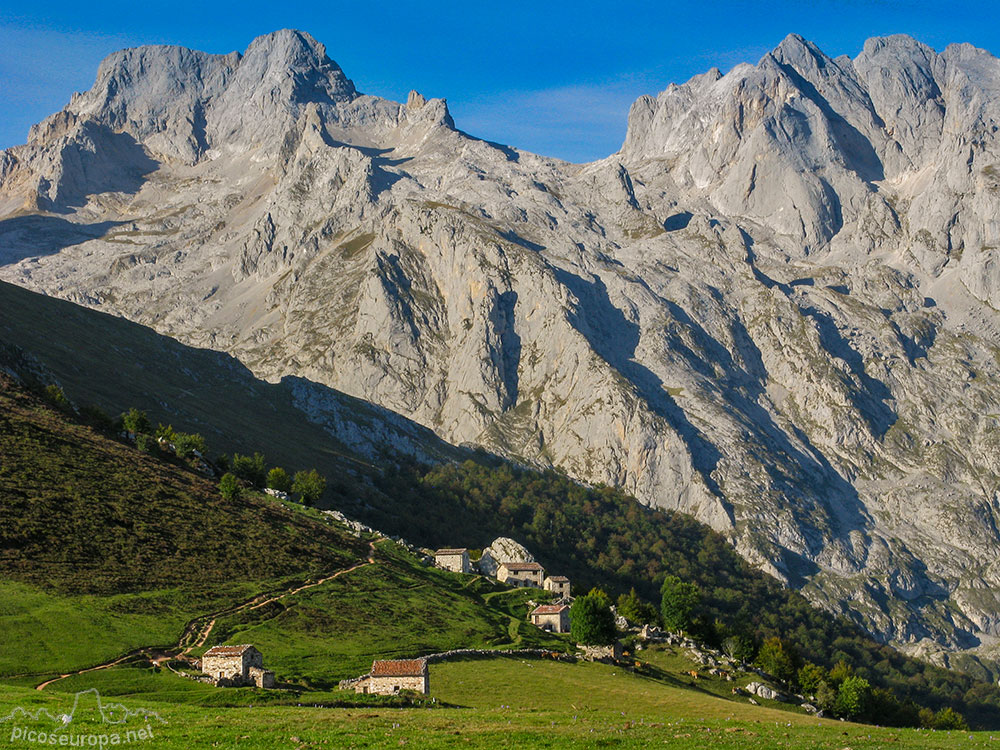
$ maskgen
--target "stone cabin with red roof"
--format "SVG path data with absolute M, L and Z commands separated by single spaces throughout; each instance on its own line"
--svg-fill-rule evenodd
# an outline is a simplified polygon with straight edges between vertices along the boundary
M 532 624 L 544 630 L 557 633 L 565 633 L 570 631 L 569 605 L 563 604 L 557 605 L 539 605 L 529 615 Z
M 429 672 L 426 659 L 410 659 L 406 660 L 374 660 L 370 673 L 355 684 L 356 693 L 387 695 L 396 694 L 403 690 L 410 690 L 425 694 L 429 694 Z
M 531 587 L 542 588 L 544 576 L 544 569 L 538 562 L 506 562 L 499 565 L 497 572 L 497 580 L 516 587 Z
M 250 644 L 241 645 L 223 645 L 212 647 L 205 652 L 201 660 L 201 670 L 210 677 L 213 683 L 219 687 L 232 687 L 255 686 L 261 688 L 273 688 L 275 683 L 273 671 L 263 669 L 262 653 Z

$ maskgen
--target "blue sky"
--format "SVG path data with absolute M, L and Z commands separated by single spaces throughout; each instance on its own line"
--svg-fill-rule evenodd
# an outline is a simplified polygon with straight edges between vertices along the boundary
M 285 27 L 303 29 L 317 38 L 362 91 L 402 101 L 412 87 L 429 97 L 446 96 L 458 126 L 474 135 L 574 161 L 589 161 L 615 152 L 623 140 L 629 104 L 639 95 L 652 94 L 715 65 L 725 71 L 740 62 L 755 62 L 791 31 L 807 37 L 831 55 L 857 54 L 867 37 L 906 32 L 940 51 L 951 42 L 968 42 L 1000 54 L 1000 25 L 996 2 L 901 0 L 827 0 L 622 3 L 562 2 L 463 3 L 317 2 L 159 2 L 15 2 L 0 0 L 0 148 L 23 143 L 30 125 L 64 106 L 73 91 L 89 89 L 101 58 L 119 48 L 144 44 L 176 44 L 219 53 L 244 49 L 255 36 Z

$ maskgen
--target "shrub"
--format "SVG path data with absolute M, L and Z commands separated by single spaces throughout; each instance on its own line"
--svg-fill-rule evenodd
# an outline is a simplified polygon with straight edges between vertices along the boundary
M 794 662 L 794 657 L 778 636 L 766 639 L 758 652 L 755 662 L 761 669 L 778 679 L 788 683 L 795 677 L 796 673 Z
M 149 434 L 152 428 L 150 421 L 146 413 L 133 407 L 123 415 L 122 420 L 123 428 L 127 431 L 136 435 L 143 434 Z
M 291 491 L 292 481 L 285 469 L 281 467 L 274 467 L 267 473 L 267 487 L 278 491 L 287 493 Z
M 200 454 L 204 455 L 206 448 L 205 440 L 200 434 L 194 433 L 190 434 L 186 433 L 176 433 L 173 441 L 175 448 L 176 455 L 181 458 L 186 458 L 192 455 L 196 451 Z
M 61 387 L 54 384 L 50 384 L 44 388 L 44 397 L 50 404 L 62 411 L 67 412 L 72 411 L 72 406 Z
M 292 491 L 300 495 L 303 504 L 313 506 L 321 497 L 326 487 L 326 479 L 314 469 L 307 471 L 302 471 L 296 472 L 292 486 Z
M 220 479 L 219 488 L 222 497 L 227 500 L 233 500 L 239 498 L 241 491 L 239 480 L 234 474 L 226 472 Z
M 853 676 L 845 678 L 838 689 L 834 707 L 837 714 L 848 719 L 856 719 L 867 714 L 870 706 L 871 694 L 871 687 L 868 681 L 858 676 Z
M 264 486 L 266 479 L 265 457 L 260 452 L 255 452 L 252 457 L 239 454 L 234 454 L 231 462 L 231 472 L 241 479 L 256 487 Z
M 154 437 L 147 433 L 137 433 L 136 438 L 136 446 L 138 450 L 151 455 L 157 450 L 158 445 Z

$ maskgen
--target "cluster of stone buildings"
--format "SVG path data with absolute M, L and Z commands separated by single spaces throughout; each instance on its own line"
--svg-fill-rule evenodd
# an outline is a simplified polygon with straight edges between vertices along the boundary
M 570 580 L 564 576 L 546 576 L 543 566 L 536 562 L 507 561 L 500 564 L 496 571 L 496 578 L 500 581 L 516 587 L 533 587 L 551 591 L 561 598 L 568 598 L 570 594 Z M 446 548 L 435 551 L 435 564 L 440 568 L 454 572 L 467 574 L 475 572 L 467 548 Z
M 540 605 L 529 614 L 529 618 L 533 624 L 542 629 L 557 633 L 565 633 L 570 631 L 569 613 L 570 581 L 566 576 L 546 576 L 544 568 L 539 562 L 506 561 L 500 563 L 496 570 L 495 577 L 500 581 L 515 587 L 532 587 L 551 592 L 557 596 L 556 603 Z M 467 548 L 445 548 L 435 551 L 435 564 L 443 569 L 459 573 L 475 573 Z

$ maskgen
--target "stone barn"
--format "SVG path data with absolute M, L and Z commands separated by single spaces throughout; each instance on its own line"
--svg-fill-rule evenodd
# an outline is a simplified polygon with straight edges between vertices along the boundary
M 455 548 L 451 549 L 440 549 L 435 552 L 435 564 L 439 567 L 449 571 L 468 574 L 472 571 L 468 550 L 465 548 Z
M 429 694 L 429 671 L 427 663 L 424 659 L 410 659 L 406 660 L 374 660 L 370 673 L 358 682 L 355 686 L 355 691 L 359 693 L 386 695 L 396 694 L 403 690 L 410 690 L 425 694 Z
M 500 565 L 497 572 L 497 579 L 514 587 L 531 587 L 542 588 L 544 569 L 538 562 L 505 562 Z
M 543 588 L 554 593 L 561 598 L 570 596 L 570 582 L 567 576 L 547 576 L 544 581 Z
M 565 605 L 540 605 L 529 614 L 532 624 L 544 630 L 557 633 L 565 633 L 570 631 L 569 606 Z
M 206 651 L 201 660 L 201 670 L 210 677 L 217 687 L 233 687 L 254 686 L 262 688 L 273 688 L 275 683 L 273 671 L 263 669 L 262 653 L 250 644 L 215 646 Z

